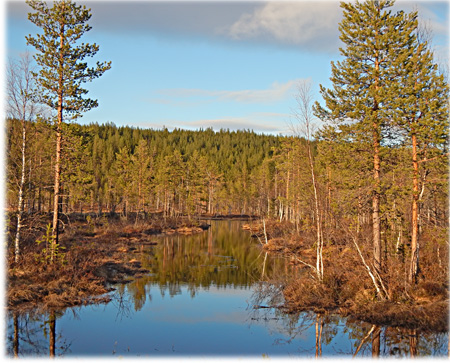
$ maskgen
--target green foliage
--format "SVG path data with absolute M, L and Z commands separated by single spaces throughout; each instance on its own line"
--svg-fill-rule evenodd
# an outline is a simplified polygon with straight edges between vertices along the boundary
M 89 82 L 99 77 L 111 67 L 111 62 L 97 63 L 95 67 L 89 68 L 84 59 L 95 55 L 99 49 L 98 45 L 84 43 L 76 45 L 84 34 L 92 28 L 87 23 L 91 16 L 90 10 L 83 6 L 77 6 L 74 2 L 63 0 L 54 2 L 51 8 L 43 1 L 30 0 L 26 3 L 37 12 L 27 15 L 30 21 L 43 30 L 43 34 L 39 34 L 34 37 L 26 36 L 27 43 L 39 51 L 33 56 L 41 70 L 33 74 L 36 78 L 39 89 L 36 95 L 39 101 L 54 109 L 62 107 L 64 112 L 74 117 L 98 105 L 96 100 L 83 97 L 88 91 L 81 87 L 82 83 Z
M 329 191 L 329 210 L 335 218 L 342 222 L 356 221 L 356 233 L 371 220 L 374 266 L 379 271 L 381 267 L 381 249 L 384 248 L 384 261 L 389 253 L 396 253 L 403 248 L 403 238 L 409 240 L 412 257 L 410 281 L 417 277 L 418 266 L 419 226 L 423 221 L 425 207 L 430 211 L 431 204 L 425 205 L 423 195 L 430 195 L 433 186 L 428 177 L 434 167 L 429 164 L 429 159 L 446 159 L 448 128 L 448 87 L 436 64 L 418 25 L 417 12 L 406 14 L 402 11 L 394 13 L 388 9 L 395 3 L 389 0 L 367 1 L 352 3 L 341 3 L 343 17 L 339 29 L 344 47 L 340 49 L 343 60 L 331 64 L 331 90 L 321 86 L 321 93 L 325 102 L 325 107 L 316 102 L 314 111 L 326 124 L 317 134 L 319 141 L 319 163 L 325 168 L 327 176 L 325 180 Z M 449 212 L 445 205 L 444 214 Z
M 58 243 L 54 243 L 54 238 L 52 234 L 52 224 L 47 225 L 46 233 L 39 239 L 35 241 L 39 246 L 42 242 L 46 246 L 42 249 L 40 254 L 36 254 L 35 258 L 37 262 L 48 265 L 56 263 L 62 265 L 67 263 L 64 252 L 65 248 Z

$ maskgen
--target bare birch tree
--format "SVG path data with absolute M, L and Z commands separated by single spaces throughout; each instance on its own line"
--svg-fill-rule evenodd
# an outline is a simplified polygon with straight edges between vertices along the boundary
M 294 111 L 294 115 L 297 121 L 297 125 L 292 125 L 291 128 L 297 135 L 305 137 L 307 144 L 307 152 L 314 197 L 314 211 L 316 226 L 316 271 L 319 281 L 323 281 L 323 240 L 322 217 L 319 205 L 319 201 L 317 180 L 314 168 L 314 161 L 311 148 L 311 139 L 314 131 L 312 103 L 312 97 L 311 82 L 307 81 L 303 81 L 298 84 L 296 98 L 297 107 Z
M 20 252 L 20 235 L 22 226 L 24 207 L 24 199 L 26 172 L 25 174 L 27 159 L 26 153 L 27 137 L 27 121 L 31 121 L 35 116 L 37 110 L 36 105 L 33 101 L 32 96 L 35 84 L 32 74 L 32 61 L 29 53 L 25 53 L 18 61 L 10 60 L 7 71 L 7 112 L 9 117 L 17 119 L 21 122 L 22 128 L 22 136 L 20 149 L 21 151 L 20 174 L 18 198 L 17 225 L 14 246 L 14 250 L 15 262 L 18 263 Z

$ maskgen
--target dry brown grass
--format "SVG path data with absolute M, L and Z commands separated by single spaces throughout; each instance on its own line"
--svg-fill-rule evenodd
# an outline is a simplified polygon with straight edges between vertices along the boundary
M 421 273 L 417 284 L 411 285 L 406 280 L 409 257 L 391 253 L 385 261 L 381 275 L 390 299 L 382 301 L 377 295 L 374 285 L 349 238 L 341 231 L 334 239 L 335 243 L 328 240 L 323 252 L 324 266 L 324 278 L 320 284 L 314 270 L 298 262 L 297 258 L 315 267 L 316 255 L 314 245 L 314 235 L 300 232 L 301 238 L 294 231 L 288 232 L 285 228 L 283 237 L 273 238 L 263 248 L 267 251 L 285 256 L 301 266 L 303 272 L 299 277 L 283 282 L 284 288 L 282 292 L 285 300 L 285 308 L 291 312 L 304 311 L 308 310 L 318 312 L 334 311 L 376 324 L 383 324 L 432 331 L 448 331 L 448 257 L 448 244 L 441 243 L 437 249 L 437 240 L 429 239 L 425 233 L 422 237 L 421 258 Z M 367 261 L 371 261 L 371 253 L 370 238 L 362 239 L 360 247 Z M 266 223 L 266 229 L 270 229 Z

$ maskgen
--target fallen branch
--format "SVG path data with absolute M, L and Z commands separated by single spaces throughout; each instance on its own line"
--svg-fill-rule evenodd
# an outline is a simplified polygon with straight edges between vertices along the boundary
M 363 264 L 366 268 L 368 272 L 368 273 L 371 278 L 379 296 L 380 296 L 384 299 L 386 298 L 378 285 L 377 280 L 373 273 L 372 273 L 371 269 L 367 263 L 366 262 L 361 252 L 354 236 L 352 236 L 352 239 L 355 245 L 359 255 L 361 259 Z
M 317 274 L 317 270 L 316 267 L 315 267 L 312 265 L 307 263 L 295 256 L 293 256 L 295 260 L 296 260 L 301 263 L 307 266 L 316 271 Z
M 283 305 L 255 305 L 254 304 L 253 309 L 268 309 L 275 308 L 277 309 L 286 307 Z
M 290 257 L 294 259 L 300 263 L 306 266 L 311 268 L 316 274 L 317 279 L 318 277 L 319 282 L 321 282 L 321 276 L 318 269 L 314 266 L 302 260 L 295 255 L 296 254 L 290 253 L 292 254 L 286 254 L 287 257 Z
M 386 288 L 385 287 L 381 278 L 377 271 L 374 269 L 375 274 L 385 294 L 385 296 L 386 296 L 388 300 L 390 300 L 390 296 Z

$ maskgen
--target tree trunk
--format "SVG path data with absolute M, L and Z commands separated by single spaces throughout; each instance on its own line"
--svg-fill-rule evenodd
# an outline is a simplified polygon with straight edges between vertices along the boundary
M 311 148 L 309 138 L 309 131 L 308 133 L 308 138 L 307 142 L 308 154 L 310 168 L 314 194 L 314 199 L 315 205 L 314 212 L 315 212 L 317 245 L 316 250 L 316 267 L 319 281 L 321 282 L 323 279 L 323 252 L 322 254 L 323 247 L 322 230 L 322 226 L 321 215 L 319 209 L 319 202 L 318 197 L 317 186 L 314 169 L 314 165 L 312 157 Z
M 55 251 L 55 248 L 58 243 L 59 235 L 58 226 L 59 228 L 59 213 L 60 191 L 61 162 L 61 154 L 62 134 L 61 130 L 62 114 L 62 107 L 58 107 L 60 108 L 58 118 L 56 145 L 55 175 L 54 182 L 54 192 L 53 215 L 52 237 L 51 250 L 50 262 L 53 263 Z
M 372 206 L 373 210 L 372 214 L 373 230 L 373 249 L 374 265 L 376 273 L 380 273 L 381 269 L 381 237 L 380 218 L 379 214 L 380 202 L 380 196 L 379 192 L 380 184 L 380 165 L 379 148 L 378 129 L 376 124 L 374 122 L 373 138 L 374 156 L 373 154 L 374 166 L 374 188 L 372 200 Z
M 380 274 L 381 270 L 381 234 L 379 210 L 380 208 L 380 144 L 380 129 L 377 118 L 378 116 L 379 104 L 377 99 L 377 95 L 375 95 L 374 103 L 372 111 L 373 111 L 372 129 L 373 163 L 373 167 L 374 187 L 372 201 L 373 243 L 373 259 L 375 271 L 376 273 Z M 379 70 L 379 56 L 377 53 L 375 60 L 375 68 L 378 73 Z M 375 79 L 375 90 L 378 91 L 380 89 L 378 76 Z
M 412 136 L 412 148 L 413 170 L 413 188 L 412 211 L 412 223 L 411 246 L 411 258 L 410 269 L 408 279 L 410 283 L 416 283 L 418 271 L 419 271 L 419 248 L 418 211 L 419 188 L 418 173 L 417 148 L 417 141 L 416 136 L 414 133 Z
M 38 204 L 37 211 L 40 213 L 42 210 L 42 197 L 41 186 L 39 186 L 38 189 Z
M 15 253 L 14 251 L 15 259 L 15 263 L 17 263 L 19 259 L 20 249 L 20 233 L 22 225 L 22 220 L 24 208 L 24 200 L 23 195 L 25 183 L 25 170 L 26 156 L 25 152 L 26 142 L 26 126 L 25 121 L 26 120 L 22 119 L 22 156 L 21 175 L 21 179 L 19 187 L 18 215 L 17 216 L 17 227 L 15 239 Z
M 380 221 L 379 212 L 380 198 L 378 189 L 380 184 L 379 173 L 379 157 L 378 152 L 374 156 L 374 162 L 375 170 L 374 168 L 375 187 L 374 194 L 372 200 L 373 212 L 372 216 L 373 224 L 373 243 L 374 265 L 375 269 L 378 274 L 381 270 L 381 238 Z
M 61 69 L 59 76 L 58 95 L 57 123 L 56 138 L 56 152 L 55 167 L 54 190 L 53 217 L 52 236 L 50 262 L 53 263 L 56 245 L 58 244 L 59 234 L 58 228 L 59 226 L 59 212 L 60 190 L 61 162 L 62 133 L 63 111 L 63 74 Z M 64 63 L 64 55 L 63 51 L 64 41 L 64 25 L 62 25 L 60 31 L 60 49 L 59 60 L 61 67 Z
M 289 211 L 290 201 L 289 197 L 290 179 L 290 168 L 289 170 L 290 164 L 290 151 L 288 151 L 287 158 L 287 169 L 286 188 L 286 193 L 285 210 L 284 214 L 285 216 L 285 220 L 288 221 L 289 219 Z
M 211 180 L 210 178 L 208 185 L 208 214 L 211 214 L 212 210 L 211 212 L 212 195 L 212 189 Z

